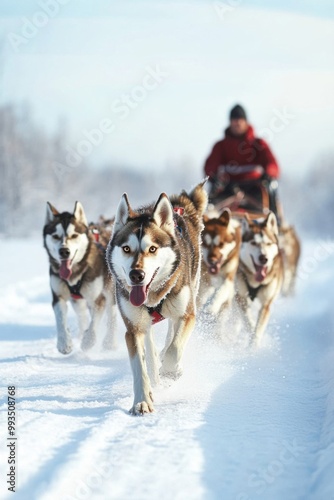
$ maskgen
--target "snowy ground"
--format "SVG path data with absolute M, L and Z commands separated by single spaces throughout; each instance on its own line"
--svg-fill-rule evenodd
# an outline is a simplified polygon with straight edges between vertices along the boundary
M 7 491 L 6 476 L 9 469 L 7 462 L 7 386 L 16 385 L 18 482 L 14 498 L 27 500 L 92 499 L 163 499 L 283 500 L 334 500 L 334 314 L 333 310 L 334 246 L 317 240 L 303 245 L 303 259 L 296 297 L 292 299 L 278 299 L 263 347 L 253 354 L 232 339 L 219 346 L 206 337 L 204 327 L 198 324 L 186 351 L 184 377 L 172 386 L 154 390 L 156 413 L 142 417 L 132 417 L 127 412 L 132 402 L 132 379 L 123 337 L 124 327 L 119 321 L 119 350 L 106 354 L 97 349 L 88 355 L 81 353 L 76 338 L 74 353 L 64 357 L 56 351 L 54 318 L 50 304 L 47 262 L 40 241 L 0 241 L 1 280 L 0 321 L 1 356 L 0 363 L 1 400 L 0 457 L 0 498 L 11 498 L 12 493 Z M 156 326 L 159 343 L 163 341 L 165 325 Z M 75 336 L 75 323 L 72 317 L 72 327 Z

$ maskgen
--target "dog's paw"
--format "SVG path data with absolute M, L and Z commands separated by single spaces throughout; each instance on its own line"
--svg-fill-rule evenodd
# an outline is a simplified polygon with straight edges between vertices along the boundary
M 83 335 L 83 337 L 81 343 L 81 349 L 84 351 L 86 351 L 92 348 L 94 345 L 96 341 L 96 337 L 95 333 L 89 330 L 86 330 Z
M 129 411 L 129 413 L 136 416 L 140 415 L 144 415 L 146 413 L 150 413 L 154 412 L 153 401 L 152 393 L 150 391 L 148 399 L 147 397 L 145 401 L 142 401 L 134 404 L 132 408 Z
M 59 352 L 65 355 L 70 353 L 72 350 L 72 341 L 70 337 L 65 337 L 67 338 L 59 338 L 57 344 L 57 348 Z

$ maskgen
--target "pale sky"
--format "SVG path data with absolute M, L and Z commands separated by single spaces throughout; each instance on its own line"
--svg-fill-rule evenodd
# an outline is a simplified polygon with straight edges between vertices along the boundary
M 88 132 L 105 124 L 113 123 L 113 131 L 99 133 L 102 138 L 87 158 L 92 165 L 120 162 L 140 168 L 163 169 L 173 161 L 191 160 L 200 173 L 204 161 L 214 142 L 221 138 L 229 110 L 237 102 L 243 104 L 256 131 L 269 141 L 283 171 L 301 173 L 307 170 L 320 154 L 333 149 L 332 124 L 334 109 L 334 1 L 271 2 L 234 0 L 220 1 L 143 1 L 29 0 L 13 1 L 2 0 L 0 5 L 2 50 L 2 77 L 1 102 L 29 102 L 37 122 L 49 129 L 56 127 L 60 116 L 68 119 L 70 143 L 75 149 Z M 42 4 L 54 5 L 52 15 L 43 13 Z M 161 74 L 154 79 L 154 70 Z M 120 100 L 124 102 L 121 113 Z

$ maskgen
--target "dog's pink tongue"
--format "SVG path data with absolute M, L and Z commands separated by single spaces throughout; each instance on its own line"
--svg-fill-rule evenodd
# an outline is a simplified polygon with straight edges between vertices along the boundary
M 140 306 L 145 302 L 146 298 L 146 286 L 137 285 L 133 286 L 130 293 L 130 301 L 132 305 L 136 306 Z
M 65 260 L 61 260 L 61 266 L 60 264 L 59 274 L 61 278 L 66 280 L 70 277 L 72 273 L 71 264 L 71 260 L 69 259 Z
M 264 266 L 255 266 L 256 268 L 255 278 L 257 282 L 262 282 L 266 277 L 267 272 L 267 268 Z

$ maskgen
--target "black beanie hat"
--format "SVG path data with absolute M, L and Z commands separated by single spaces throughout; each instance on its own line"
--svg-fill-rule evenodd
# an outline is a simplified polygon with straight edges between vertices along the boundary
M 243 119 L 247 120 L 247 118 L 246 113 L 244 109 L 241 105 L 237 104 L 231 109 L 230 114 L 230 120 L 235 119 Z

